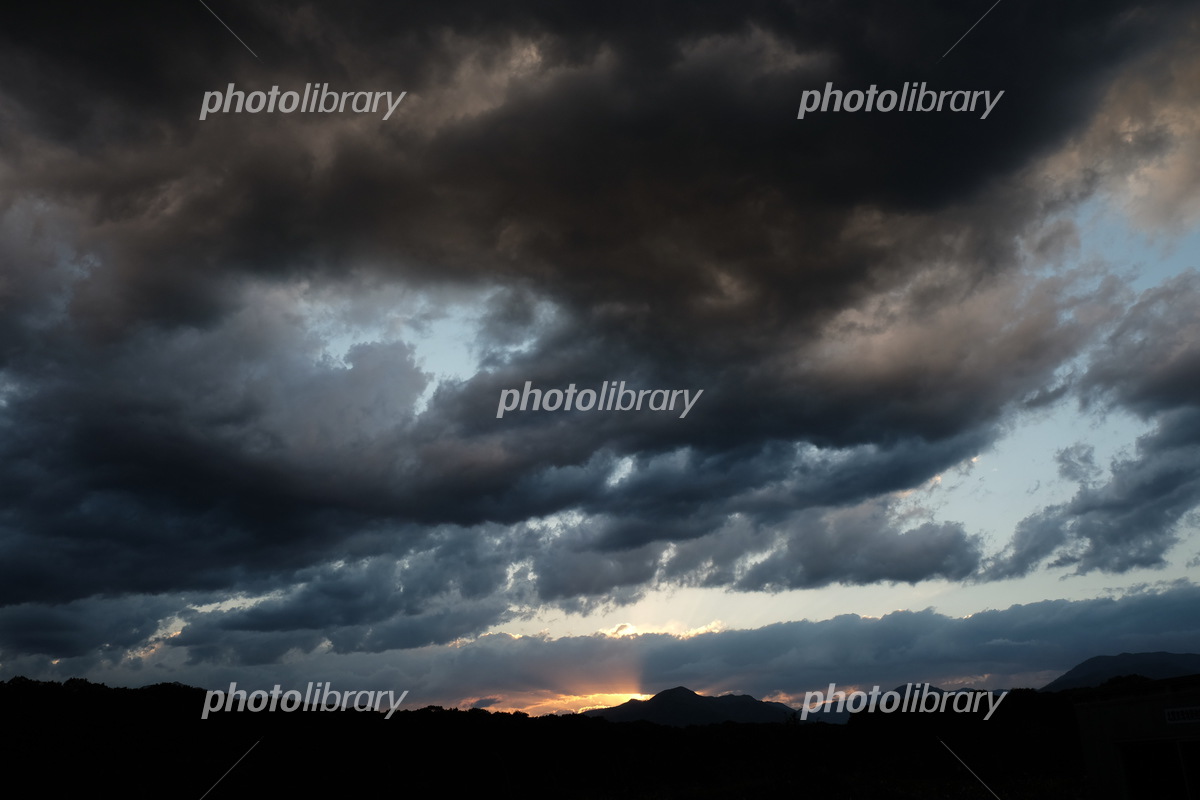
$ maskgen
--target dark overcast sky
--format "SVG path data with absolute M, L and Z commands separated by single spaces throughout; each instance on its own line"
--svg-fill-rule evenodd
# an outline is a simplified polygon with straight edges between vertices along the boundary
M 1151 241 L 1185 247 L 1200 215 L 1200 19 L 1192 2 L 1002 2 L 941 59 L 992 3 L 471 3 L 209 4 L 244 45 L 200 3 L 38 4 L 9 12 L 0 40 L 0 674 L 194 682 L 308 673 L 404 678 L 417 699 L 656 689 L 655 682 L 784 694 L 824 681 L 1036 675 L 1117 649 L 1200 649 L 1193 510 L 1200 504 L 1200 283 L 1195 258 L 1150 280 L 1118 251 L 1100 254 L 1082 210 L 1107 202 Z M 766 628 L 732 617 L 707 637 L 513 637 L 504 625 L 546 614 L 596 612 L 690 588 L 767 598 L 850 587 L 915 587 L 931 581 L 980 592 L 978 607 L 1015 606 L 962 620 L 898 596 L 896 616 L 808 619 L 802 605 L 782 606 Z M 1070 491 L 1029 505 L 1015 525 L 984 531 L 959 501 L 916 515 L 905 498 L 1051 411 L 1093 424 L 1088 438 L 1051 443 L 1045 457 Z M 514 413 L 495 418 L 502 389 L 596 387 L 608 379 L 640 387 L 704 390 L 686 420 L 665 413 Z M 214 114 L 198 119 L 206 91 L 326 85 L 335 90 L 407 92 L 395 114 Z M 795 119 L 803 91 L 833 87 L 1004 92 L 991 113 L 815 113 Z M 879 637 L 945 639 L 945 659 L 861 657 L 849 644 Z M 1118 417 L 1142 426 L 1111 460 L 1105 426 Z M 1054 589 L 1059 576 L 1102 576 L 1115 591 Z M 463 342 L 471 363 L 441 362 L 446 336 Z M 420 683 L 428 662 L 459 664 L 442 680 Z M 1038 597 L 1004 586 L 1052 575 Z M 781 656 L 824 641 L 828 660 Z M 1036 615 L 1021 652 L 992 644 L 1016 640 Z

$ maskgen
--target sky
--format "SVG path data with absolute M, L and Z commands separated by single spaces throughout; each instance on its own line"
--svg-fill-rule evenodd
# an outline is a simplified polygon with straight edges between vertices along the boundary
M 947 687 L 1040 686 L 1089 656 L 1139 651 L 1200 652 L 1200 51 L 1200 11 L 1189 2 L 498 3 L 139 3 L 17 9 L 0 33 L 0 677 L 83 678 L 126 687 L 173 681 L 214 689 L 331 682 L 336 688 L 408 690 L 408 703 L 556 713 L 612 704 L 679 685 L 793 702 L 811 688 L 931 681 Z M 515 403 L 527 381 L 533 390 L 688 390 L 690 410 L 534 410 Z M 959 92 L 940 110 L 881 109 L 886 93 Z M 283 112 L 312 86 L 341 95 L 341 110 Z M 870 91 L 881 107 L 849 111 L 850 91 Z M 247 109 L 274 87 L 268 111 Z

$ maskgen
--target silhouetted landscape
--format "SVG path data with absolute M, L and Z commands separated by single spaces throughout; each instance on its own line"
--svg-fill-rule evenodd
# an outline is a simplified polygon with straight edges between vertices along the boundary
M 1136 675 L 1152 679 L 1161 679 L 1200 674 L 1200 654 L 1179 654 L 1163 652 L 1149 653 L 1124 653 L 1114 656 L 1097 656 L 1081 663 L 1043 687 L 1042 691 L 1058 691 L 1066 689 L 1092 687 L 1121 676 Z
M 583 715 L 615 722 L 649 722 L 661 725 L 678 726 L 717 724 L 726 722 L 739 723 L 781 723 L 790 721 L 797 711 L 781 703 L 759 701 L 747 695 L 702 696 L 683 686 L 660 692 L 646 701 L 634 699 L 615 708 L 587 710 Z
M 1155 680 L 1135 675 L 1104 675 L 1099 685 L 1058 691 L 1012 690 L 988 722 L 981 713 L 855 713 L 844 726 L 798 719 L 792 708 L 743 696 L 706 697 L 679 686 L 648 699 L 574 715 L 531 717 L 524 714 L 428 707 L 396 712 L 392 719 L 367 711 L 219 712 L 200 720 L 206 690 L 170 682 L 136 689 L 112 688 L 75 678 L 62 683 L 15 678 L 0 684 L 0 706 L 22 736 L 10 740 L 7 759 L 30 769 L 51 796 L 69 796 L 109 785 L 129 797 L 201 797 L 236 763 L 209 798 L 279 796 L 283 794 L 354 796 L 384 784 L 412 796 L 432 796 L 447 791 L 494 794 L 502 786 L 532 797 L 611 798 L 691 798 L 768 797 L 782 793 L 827 798 L 983 798 L 992 790 L 1002 798 L 1189 797 L 1187 768 L 1169 759 L 1195 751 L 1195 726 L 1184 725 L 1175 740 L 1107 741 L 1094 722 L 1114 707 L 1134 721 L 1137 708 L 1163 699 L 1184 706 L 1200 697 L 1200 675 Z M 1105 777 L 1088 750 L 1102 752 L 1110 743 L 1121 754 L 1107 761 L 1158 764 L 1126 789 Z M 1118 658 L 1103 663 L 1119 669 L 1131 661 Z

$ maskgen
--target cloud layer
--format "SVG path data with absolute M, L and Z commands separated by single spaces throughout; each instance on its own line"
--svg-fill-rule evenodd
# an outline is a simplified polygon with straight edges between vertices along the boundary
M 679 585 L 763 591 L 894 582 L 1003 580 L 1050 566 L 1117 573 L 1164 564 L 1200 494 L 1198 276 L 1136 290 L 1129 276 L 1077 264 L 1079 204 L 1112 193 L 1136 198 L 1139 225 L 1178 231 L 1196 210 L 1194 80 L 1195 9 L 1173 2 L 1004 9 L 940 63 L 935 57 L 973 23 L 973 10 L 860 3 L 852 10 L 770 3 L 577 8 L 459 2 L 420 7 L 357 3 L 334 10 L 267 3 L 223 13 L 261 58 L 254 60 L 204 11 L 149 4 L 61 19 L 29 8 L 0 35 L 0 187 L 0 649 L 6 666 L 25 656 L 96 660 L 169 641 L 194 664 L 266 664 L 307 652 L 366 653 L 448 644 L 548 604 L 579 611 Z M 1078 493 L 1026 517 L 998 550 L 958 520 L 914 518 L 900 496 L 987 449 L 1022 414 L 1059 402 L 1089 414 L 1133 413 L 1153 427 L 1126 459 L 1098 466 L 1084 443 L 1059 457 Z M 593 385 L 616 379 L 643 386 L 701 387 L 705 394 L 688 418 L 493 414 L 500 390 L 525 383 Z M 1004 89 L 1004 99 L 986 122 L 957 116 L 831 114 L 795 121 L 800 91 L 825 85 Z M 197 120 L 202 94 L 228 85 L 409 92 L 391 121 L 355 115 L 220 115 Z M 468 344 L 474 369 L 454 370 L 421 349 L 430 331 L 449 326 Z

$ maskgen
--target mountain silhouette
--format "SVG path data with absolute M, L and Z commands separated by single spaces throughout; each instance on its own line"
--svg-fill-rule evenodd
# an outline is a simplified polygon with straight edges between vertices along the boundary
M 537 783 L 523 789 L 525 796 L 634 799 L 792 796 L 886 798 L 982 797 L 975 772 L 1001 797 L 1053 798 L 1102 797 L 1105 786 L 1123 787 L 1109 767 L 1127 762 L 1143 796 L 1161 800 L 1185 795 L 1161 790 L 1170 781 L 1190 780 L 1191 726 L 1174 724 L 1156 712 L 1154 737 L 1122 750 L 1131 731 L 1129 709 L 1196 706 L 1200 675 L 1060 692 L 1014 689 L 994 718 L 984 722 L 978 713 L 855 713 L 848 724 L 749 724 L 733 727 L 710 723 L 787 721 L 796 717 L 788 706 L 737 695 L 706 697 L 680 686 L 647 699 L 584 714 L 544 715 L 432 706 L 399 710 L 389 721 L 383 714 L 353 711 L 320 713 L 222 712 L 201 718 L 207 690 L 173 683 L 136 688 L 115 688 L 75 678 L 62 683 L 17 677 L 0 682 L 0 704 L 13 731 L 4 754 L 24 771 L 53 781 L 55 797 L 94 794 L 95 784 L 127 784 L 134 759 L 141 786 L 175 786 L 181 796 L 201 797 L 217 785 L 222 797 L 260 797 L 265 794 L 346 795 L 351 774 L 325 765 L 393 763 L 399 748 L 410 763 L 435 764 L 445 756 L 446 741 L 472 754 L 471 768 L 451 777 L 468 794 L 495 794 L 496 777 L 536 752 L 544 761 Z M 430 768 L 404 775 L 405 786 L 421 796 L 445 793 L 447 771 Z M 819 765 L 845 764 L 848 752 L 868 768 L 824 769 Z M 801 770 L 771 766 L 793 764 L 798 756 L 819 768 Z M 1080 709 L 1104 722 L 1080 727 Z M 617 768 L 597 768 L 598 753 Z M 315 752 L 322 760 L 316 769 L 305 768 Z M 614 725 L 620 719 L 660 723 Z M 940 753 L 939 739 L 954 750 Z
M 1145 653 L 1123 653 L 1113 656 L 1098 656 L 1085 660 L 1042 688 L 1041 691 L 1059 691 L 1069 689 L 1097 687 L 1109 680 L 1123 676 L 1138 675 L 1155 680 L 1200 674 L 1200 654 L 1179 654 L 1164 652 Z
M 681 686 L 660 692 L 647 700 L 631 700 L 616 707 L 584 711 L 585 716 L 602 718 L 614 722 L 628 722 L 641 721 L 670 726 L 707 725 L 727 722 L 746 723 L 783 723 L 795 717 L 795 710 L 781 703 L 758 700 L 748 695 L 703 696 Z

